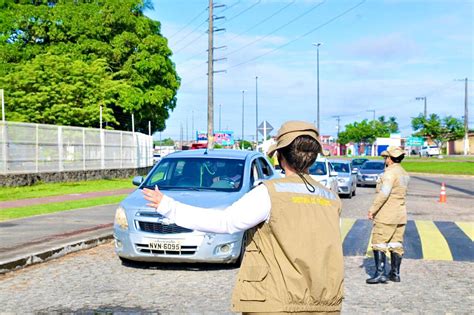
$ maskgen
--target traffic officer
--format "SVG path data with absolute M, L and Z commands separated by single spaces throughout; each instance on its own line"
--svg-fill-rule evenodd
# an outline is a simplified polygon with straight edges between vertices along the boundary
M 154 190 L 144 189 L 145 199 L 151 202 L 148 205 L 180 226 L 205 232 L 222 233 L 232 233 L 249 230 L 242 263 L 233 293 L 232 301 L 233 311 L 248 313 L 340 313 L 343 296 L 343 257 L 339 223 L 341 208 L 341 201 L 337 195 L 314 180 L 309 174 L 309 168 L 322 150 L 317 129 L 310 123 L 299 121 L 289 121 L 282 125 L 278 132 L 276 144 L 268 150 L 271 157 L 276 151 L 280 166 L 285 170 L 285 177 L 268 180 L 252 189 L 232 205 L 222 210 L 199 208 L 181 203 L 161 193 L 158 188 Z
M 374 257 L 376 270 L 374 276 L 366 280 L 367 284 L 385 283 L 387 279 L 384 273 L 386 260 L 386 253 L 390 252 L 391 258 L 391 270 L 389 274 L 389 280 L 396 282 L 400 282 L 400 265 L 404 251 L 403 246 L 403 239 L 407 220 L 406 203 L 406 194 L 409 181 L 409 177 L 407 173 L 400 164 L 403 159 L 405 154 L 401 148 L 396 146 L 391 146 L 381 154 L 385 160 L 385 171 L 377 189 L 377 194 L 371 207 L 368 212 L 368 219 L 373 220 L 372 241 L 372 246 Z

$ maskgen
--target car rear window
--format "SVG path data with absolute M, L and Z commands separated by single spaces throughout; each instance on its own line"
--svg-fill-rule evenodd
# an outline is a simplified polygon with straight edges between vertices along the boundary
M 336 172 L 348 173 L 350 172 L 350 168 L 349 164 L 345 163 L 332 162 L 333 167 Z
M 229 159 L 209 158 L 164 158 L 148 177 L 142 187 L 152 188 L 156 185 L 162 190 L 196 190 L 233 191 L 238 191 L 242 187 L 242 183 L 244 171 L 244 160 Z
M 327 173 L 326 163 L 322 162 L 315 162 L 309 169 L 309 173 L 312 175 L 326 175 Z
M 385 166 L 384 163 L 376 162 L 367 162 L 363 164 L 362 169 L 382 170 L 383 170 Z

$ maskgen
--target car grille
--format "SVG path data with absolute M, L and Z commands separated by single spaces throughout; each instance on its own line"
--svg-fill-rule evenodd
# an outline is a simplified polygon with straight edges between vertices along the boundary
M 137 251 L 141 253 L 155 254 L 166 255 L 179 255 L 177 256 L 193 255 L 195 254 L 197 250 L 197 246 L 181 246 L 181 250 L 180 251 L 162 250 L 151 249 L 148 244 L 135 244 Z
M 152 233 L 167 234 L 188 233 L 193 231 L 193 230 L 182 227 L 175 224 L 166 224 L 151 222 L 146 222 L 138 221 L 139 227 L 141 231 Z

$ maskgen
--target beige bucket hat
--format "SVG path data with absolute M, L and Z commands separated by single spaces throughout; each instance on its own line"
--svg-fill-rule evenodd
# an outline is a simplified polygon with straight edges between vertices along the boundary
M 310 136 L 316 140 L 321 145 L 319 137 L 319 132 L 313 124 L 307 122 L 301 121 L 287 121 L 282 125 L 278 131 L 275 144 L 271 145 L 268 151 L 268 156 L 272 157 L 276 150 L 283 148 L 289 145 L 299 136 L 306 135 Z
M 389 146 L 386 150 L 381 153 L 381 156 L 385 157 L 389 157 L 388 156 L 396 158 L 406 153 L 399 147 L 397 146 Z

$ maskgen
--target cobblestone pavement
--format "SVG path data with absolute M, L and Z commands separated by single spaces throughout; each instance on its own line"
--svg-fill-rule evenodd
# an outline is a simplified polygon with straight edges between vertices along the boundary
M 91 314 L 95 312 L 134 313 L 154 313 L 173 314 L 182 313 L 229 314 L 231 292 L 237 272 L 236 268 L 224 266 L 162 265 L 151 265 L 123 266 L 113 251 L 113 244 L 111 242 L 95 248 L 72 254 L 52 261 L 0 276 L 0 312 L 27 313 L 73 313 Z M 346 273 L 346 298 L 343 305 L 343 314 L 421 314 L 474 314 L 473 281 L 473 263 L 465 262 L 447 262 L 404 259 L 402 266 L 402 282 L 382 285 L 366 285 L 365 281 L 372 262 L 361 257 L 345 257 Z

